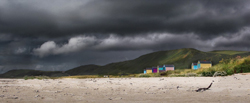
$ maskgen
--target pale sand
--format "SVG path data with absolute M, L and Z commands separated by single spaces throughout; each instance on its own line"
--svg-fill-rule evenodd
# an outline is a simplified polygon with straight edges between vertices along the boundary
M 181 103 L 196 103 L 207 102 L 234 103 L 250 103 L 250 75 L 244 75 L 238 74 L 233 76 L 223 77 L 169 77 L 147 78 L 107 78 L 85 79 L 54 79 L 43 80 L 5 79 L 0 79 L 0 103 L 73 103 L 71 102 L 78 103 L 172 103 L 176 102 Z M 202 92 L 197 92 L 193 91 L 199 87 L 203 88 L 208 86 L 214 79 L 214 83 L 210 89 L 206 91 Z M 179 87 L 177 90 L 177 85 Z

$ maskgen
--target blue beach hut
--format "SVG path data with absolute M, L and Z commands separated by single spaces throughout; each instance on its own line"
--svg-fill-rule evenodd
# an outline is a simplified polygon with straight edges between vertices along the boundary
M 197 63 L 192 63 L 192 67 L 191 65 L 192 69 L 194 69 L 194 70 L 198 69 L 198 67 Z

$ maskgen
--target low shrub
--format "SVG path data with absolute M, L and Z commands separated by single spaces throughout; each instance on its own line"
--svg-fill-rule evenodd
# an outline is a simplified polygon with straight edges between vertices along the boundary
M 234 69 L 227 69 L 226 71 L 227 75 L 231 75 L 234 74 Z
M 23 78 L 26 80 L 30 79 L 34 79 L 36 77 L 32 76 L 24 76 Z
M 140 75 L 138 76 L 140 77 L 152 77 L 148 74 L 142 74 Z
M 228 74 L 224 71 L 218 71 L 214 73 L 213 76 L 213 77 L 220 76 L 226 76 Z
M 215 71 L 210 71 L 206 72 L 208 71 L 204 71 L 200 74 L 202 74 L 202 76 L 211 77 L 214 75 Z
M 173 74 L 169 75 L 169 77 L 185 77 L 185 75 L 183 74 Z
M 243 73 L 250 72 L 250 64 L 240 64 L 242 65 L 238 65 L 234 67 L 234 69 L 236 72 L 237 73 Z
M 172 74 L 180 74 L 181 72 L 181 70 L 167 70 L 169 71 L 161 72 L 159 76 L 170 76 Z
M 50 79 L 50 77 L 46 76 L 35 76 L 35 78 L 40 80 L 45 79 Z
M 195 73 L 188 73 L 184 75 L 187 77 L 196 77 L 198 75 Z

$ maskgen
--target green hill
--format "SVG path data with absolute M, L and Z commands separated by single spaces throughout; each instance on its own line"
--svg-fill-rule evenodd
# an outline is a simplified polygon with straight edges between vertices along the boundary
M 44 76 L 55 77 L 64 76 L 68 76 L 68 74 L 66 74 L 60 71 L 43 71 L 35 70 L 23 69 L 19 69 L 17 70 L 11 70 L 5 73 L 0 75 L 1 78 L 21 78 L 25 76 Z
M 102 75 L 111 74 L 109 75 L 128 74 L 142 73 L 145 68 L 156 66 L 158 65 L 171 64 L 175 65 L 175 69 L 186 69 L 191 68 L 191 64 L 192 62 L 196 62 L 200 60 L 203 60 L 212 61 L 212 64 L 215 65 L 219 63 L 222 59 L 229 59 L 237 57 L 245 57 L 250 55 L 250 52 L 236 51 L 219 51 L 203 52 L 195 49 L 189 48 L 185 48 L 183 49 L 172 50 L 166 51 L 160 51 L 151 53 L 144 55 L 141 56 L 133 60 L 123 61 L 124 62 L 111 63 L 103 66 L 93 65 L 86 65 L 77 67 L 69 70 L 64 73 L 63 73 L 59 71 L 54 72 L 48 71 L 25 70 L 12 70 L 3 74 L 0 75 L 0 77 L 22 77 L 26 75 L 33 76 L 37 76 L 41 75 L 46 76 L 57 76 L 78 75 L 98 75 L 96 74 Z
M 250 55 L 250 52 L 248 52 L 237 54 L 232 55 L 219 53 L 203 52 L 195 49 L 189 48 L 183 48 L 185 49 L 181 49 L 165 51 L 154 52 L 149 54 L 143 55 L 133 60 L 126 61 L 115 63 L 108 64 L 104 66 L 96 66 L 96 68 L 92 68 L 90 74 L 125 74 L 142 73 L 145 68 L 154 66 L 168 64 L 174 64 L 176 69 L 184 69 L 191 68 L 191 64 L 192 62 L 196 62 L 199 60 L 203 60 L 212 61 L 213 65 L 218 64 L 220 60 L 225 59 L 236 58 L 234 57 L 239 56 L 244 57 Z M 87 71 L 84 74 L 89 74 L 87 72 L 90 69 L 86 66 L 81 66 L 73 69 L 75 70 L 76 72 L 78 68 L 81 71 Z M 79 72 L 73 74 L 67 71 L 65 71 L 71 75 L 74 75 L 83 74 Z
M 66 73 L 72 75 L 92 75 L 97 73 L 94 71 L 98 71 L 98 68 L 101 66 L 95 65 L 86 65 L 78 67 L 77 67 L 69 70 L 64 73 Z

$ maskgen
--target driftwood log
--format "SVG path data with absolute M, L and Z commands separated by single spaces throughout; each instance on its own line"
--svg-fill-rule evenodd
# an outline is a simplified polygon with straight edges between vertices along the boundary
M 212 85 L 214 81 L 212 81 L 210 85 L 206 88 L 200 88 L 194 91 L 198 92 L 205 91 L 209 89 Z

